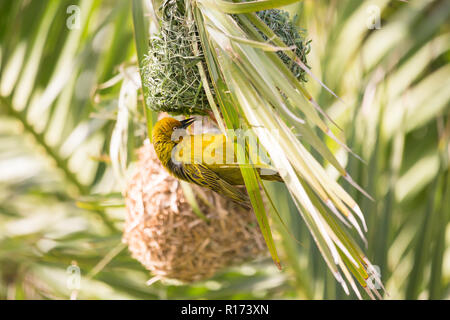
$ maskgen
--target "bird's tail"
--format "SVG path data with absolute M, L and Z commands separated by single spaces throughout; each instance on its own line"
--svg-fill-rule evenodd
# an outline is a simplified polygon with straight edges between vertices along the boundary
M 234 186 L 230 184 L 223 180 L 220 180 L 219 184 L 220 188 L 217 192 L 227 197 L 234 202 L 242 206 L 247 209 L 251 209 L 252 208 L 251 203 L 249 197 L 245 188 L 241 187 Z

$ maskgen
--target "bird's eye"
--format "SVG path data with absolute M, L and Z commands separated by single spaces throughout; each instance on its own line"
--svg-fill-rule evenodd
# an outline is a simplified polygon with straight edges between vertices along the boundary
M 173 130 L 177 130 L 179 128 L 177 127 L 173 127 Z

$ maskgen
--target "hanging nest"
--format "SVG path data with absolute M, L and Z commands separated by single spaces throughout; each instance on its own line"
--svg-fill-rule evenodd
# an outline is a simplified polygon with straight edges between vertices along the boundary
M 197 41 L 200 49 L 200 42 L 195 25 L 186 15 L 184 0 L 166 0 L 158 10 L 161 30 L 159 34 L 151 36 L 149 47 L 149 51 L 143 62 L 143 83 L 148 89 L 147 105 L 157 112 L 169 112 L 174 115 L 181 114 L 205 114 L 210 107 L 205 93 L 202 86 L 202 82 L 197 64 L 204 61 L 202 54 L 194 55 L 192 44 Z
M 142 69 L 143 85 L 148 88 L 147 105 L 157 112 L 168 112 L 174 115 L 189 115 L 194 114 L 205 115 L 210 108 L 197 65 L 199 61 L 204 64 L 206 70 L 206 63 L 202 52 L 202 48 L 195 23 L 188 18 L 185 5 L 185 0 L 165 0 L 157 10 L 160 26 L 160 33 L 151 37 L 149 44 L 149 51 L 144 60 Z M 256 13 L 288 46 L 296 46 L 295 52 L 305 65 L 307 65 L 306 55 L 309 51 L 309 43 L 304 40 L 304 30 L 298 29 L 289 17 L 287 12 L 281 10 L 272 9 Z M 305 73 L 297 64 L 293 63 L 287 55 L 282 52 L 277 52 L 280 57 L 300 81 L 306 81 Z M 193 54 L 193 46 L 195 42 L 199 50 L 199 54 Z M 213 88 L 210 82 L 210 88 Z
M 267 253 L 266 245 L 257 223 L 254 213 L 235 204 L 213 192 L 196 186 L 192 186 L 199 207 L 209 221 L 203 220 L 196 215 L 187 201 L 179 181 L 168 174 L 161 165 L 151 145 L 147 143 L 139 151 L 139 160 L 136 173 L 129 182 L 126 193 L 126 205 L 127 211 L 123 239 L 127 244 L 132 255 L 159 279 L 173 279 L 185 282 L 191 282 L 211 277 L 222 268 L 254 259 Z
M 303 29 L 297 28 L 294 22 L 290 18 L 288 12 L 277 9 L 271 9 L 257 12 L 257 15 L 273 30 L 276 35 L 282 39 L 287 46 L 291 47 L 295 47 L 295 53 L 305 65 L 309 67 L 307 61 L 307 55 L 310 50 L 310 40 L 306 41 L 303 35 L 307 32 Z M 289 58 L 282 50 L 277 53 L 283 61 L 290 69 L 297 79 L 303 82 L 307 82 L 306 73 L 300 66 Z M 266 36 L 262 34 L 264 39 L 268 40 Z M 294 21 L 298 18 L 295 15 Z

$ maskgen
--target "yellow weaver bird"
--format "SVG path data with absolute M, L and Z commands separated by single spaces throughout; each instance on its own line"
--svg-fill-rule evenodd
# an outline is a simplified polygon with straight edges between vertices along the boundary
M 181 121 L 168 117 L 160 120 L 155 124 L 152 134 L 153 145 L 157 155 L 162 164 L 168 172 L 177 178 L 212 190 L 250 209 L 250 203 L 247 194 L 236 186 L 245 184 L 237 160 L 235 149 L 235 144 L 223 134 L 209 133 L 190 135 L 186 133 L 186 129 L 195 121 L 191 118 Z M 281 177 L 271 166 L 264 162 L 257 156 L 252 156 L 252 164 L 260 173 L 263 180 L 282 181 Z

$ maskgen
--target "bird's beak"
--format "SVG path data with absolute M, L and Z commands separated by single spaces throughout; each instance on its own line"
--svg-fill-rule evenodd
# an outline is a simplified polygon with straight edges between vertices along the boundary
M 185 129 L 189 127 L 195 120 L 195 118 L 190 118 L 180 121 L 182 125 L 181 124 L 181 128 Z

